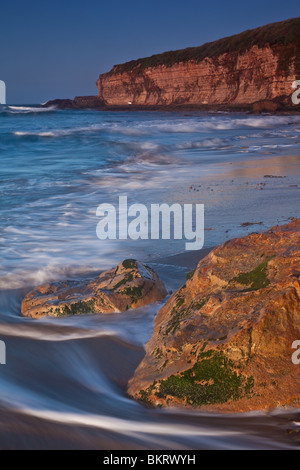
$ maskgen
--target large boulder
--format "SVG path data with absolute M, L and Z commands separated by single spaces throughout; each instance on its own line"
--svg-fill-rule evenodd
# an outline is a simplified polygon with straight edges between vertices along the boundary
M 35 288 L 26 295 L 21 306 L 21 311 L 24 316 L 35 318 L 46 316 L 53 316 L 57 317 L 91 313 L 101 313 L 106 314 L 125 311 L 162 300 L 167 293 L 162 282 L 154 271 L 149 267 L 135 260 L 130 259 L 124 261 L 114 268 L 91 280 L 81 281 L 64 281 L 44 284 Z
M 160 406 L 174 405 L 203 407 L 229 411 L 243 411 L 270 408 L 283 405 L 300 406 L 300 366 L 292 363 L 292 344 L 300 338 L 300 220 L 295 220 L 282 227 L 275 227 L 262 234 L 254 233 L 243 238 L 234 239 L 215 249 L 199 263 L 196 270 L 187 276 L 186 285 L 173 294 L 157 315 L 153 335 L 146 348 L 146 355 L 129 384 L 129 395 L 149 405 Z

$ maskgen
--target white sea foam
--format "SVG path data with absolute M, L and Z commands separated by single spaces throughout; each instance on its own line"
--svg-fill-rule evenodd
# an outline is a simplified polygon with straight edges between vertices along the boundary
M 7 106 L 8 110 L 15 114 L 20 113 L 22 114 L 35 113 L 50 112 L 55 110 L 57 108 L 53 107 L 44 108 L 40 107 L 35 107 L 15 106 Z
M 31 136 L 48 137 L 54 137 L 57 135 L 53 132 L 29 132 L 18 131 L 14 132 L 14 135 L 19 136 Z
M 142 122 L 137 124 L 137 128 L 147 127 L 149 133 L 154 131 L 168 133 L 193 133 L 217 130 L 233 130 L 241 128 L 259 128 L 266 129 L 282 125 L 288 124 L 292 122 L 298 124 L 300 121 L 300 116 L 295 116 L 291 122 L 291 116 L 264 116 L 258 117 L 236 118 L 229 116 L 215 117 L 208 120 L 199 118 L 186 121 L 166 121 L 156 120 L 146 123 Z
M 189 149 L 208 148 L 218 148 L 224 146 L 228 144 L 228 140 L 226 139 L 214 138 L 210 139 L 204 139 L 200 141 L 191 141 L 182 143 L 177 146 L 178 149 Z
M 123 126 L 119 124 L 115 125 L 109 122 L 104 122 L 87 126 L 76 127 L 64 129 L 56 129 L 37 131 L 16 131 L 13 135 L 20 136 L 53 137 L 69 136 L 77 133 L 103 132 L 119 135 L 126 135 L 129 137 L 138 137 L 146 134 L 153 136 L 153 133 L 168 133 L 172 134 L 176 133 L 200 133 L 212 131 L 227 131 L 246 128 L 255 128 L 268 129 L 272 132 L 278 132 L 277 127 L 280 125 L 286 125 L 291 123 L 291 118 L 288 116 L 270 116 L 239 118 L 234 118 L 227 116 L 212 118 L 208 120 L 199 118 L 188 121 L 181 120 L 176 122 L 157 119 L 149 122 L 138 122 L 131 126 L 127 123 Z M 23 113 L 34 112 L 42 112 L 49 111 L 51 108 L 10 107 L 13 112 L 19 112 Z M 221 139 L 216 138 L 214 139 L 207 139 L 195 144 L 193 148 L 200 147 L 208 147 L 221 145 Z M 295 124 L 300 123 L 300 116 L 294 116 L 292 123 Z M 152 146 L 153 149 L 156 144 L 148 142 L 148 149 Z M 130 145 L 135 145 L 132 141 Z M 246 138 L 242 136 L 239 138 Z M 272 131 L 273 128 L 277 129 Z
M 37 268 L 33 271 L 20 269 L 12 273 L 3 273 L 4 275 L 0 276 L 0 289 L 17 289 L 40 285 L 46 282 L 48 282 L 66 279 L 70 277 L 84 275 L 88 272 L 99 272 L 99 268 L 93 267 L 93 268 L 85 266 L 75 268 L 70 267 L 64 267 L 53 265 L 48 265 L 48 266 Z M 105 268 L 110 266 L 109 261 L 106 264 L 103 259 L 102 266 Z M 51 250 L 48 249 L 48 254 L 51 255 Z M 39 250 L 35 250 L 36 254 Z M 36 260 L 39 258 L 36 255 Z M 32 251 L 32 257 L 34 252 Z
M 58 137 L 69 136 L 75 134 L 91 132 L 100 132 L 106 129 L 101 125 L 92 125 L 90 126 L 81 127 L 77 127 L 66 129 L 57 129 L 41 131 L 15 131 L 13 134 L 17 136 L 26 137 Z

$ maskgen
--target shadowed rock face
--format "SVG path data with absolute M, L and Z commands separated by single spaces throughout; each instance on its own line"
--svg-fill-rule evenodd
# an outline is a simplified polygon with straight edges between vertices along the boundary
M 129 384 L 129 395 L 151 405 L 188 405 L 232 411 L 241 411 L 268 408 L 286 404 L 300 406 L 300 367 L 292 364 L 292 343 L 300 338 L 300 220 L 295 220 L 282 227 L 275 227 L 262 234 L 252 234 L 244 238 L 234 239 L 215 249 L 199 263 L 197 269 L 187 277 L 186 284 L 172 296 L 159 312 L 155 321 L 154 333 L 146 348 L 146 355 Z
M 76 281 L 64 281 L 53 283 L 48 283 L 35 288 L 26 295 L 21 306 L 21 311 L 24 316 L 35 318 L 46 316 L 53 316 L 57 317 L 91 313 L 101 313 L 106 314 L 120 312 L 146 305 L 163 299 L 167 293 L 162 282 L 151 268 L 131 259 L 124 261 L 115 268 L 103 273 L 94 279 L 82 282 Z

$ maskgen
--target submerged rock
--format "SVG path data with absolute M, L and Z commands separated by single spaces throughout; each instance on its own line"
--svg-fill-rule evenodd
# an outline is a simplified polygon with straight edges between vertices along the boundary
M 157 315 L 153 335 L 146 348 L 146 355 L 129 384 L 129 395 L 147 404 L 159 406 L 174 405 L 203 407 L 231 411 L 243 411 L 269 408 L 285 405 L 300 406 L 300 366 L 292 363 L 293 342 L 300 339 L 300 220 L 295 220 L 282 227 L 275 227 L 262 234 L 254 233 L 243 238 L 234 239 L 215 249 L 199 263 L 196 270 L 187 276 L 186 285 L 173 294 Z
M 44 284 L 35 288 L 26 295 L 21 306 L 21 311 L 24 316 L 35 318 L 46 316 L 53 316 L 57 317 L 91 313 L 101 313 L 106 314 L 120 312 L 146 305 L 163 299 L 167 293 L 162 282 L 154 271 L 149 267 L 135 260 L 130 259 L 122 262 L 115 268 L 101 274 L 92 280 L 80 281 L 64 281 Z

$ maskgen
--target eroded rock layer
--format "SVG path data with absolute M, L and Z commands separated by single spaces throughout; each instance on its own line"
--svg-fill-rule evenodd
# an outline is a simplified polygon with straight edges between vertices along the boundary
M 100 98 L 107 106 L 142 105 L 154 106 L 159 105 L 249 105 L 261 100 L 280 100 L 286 104 L 291 104 L 292 82 L 300 77 L 300 18 L 294 19 L 269 25 L 226 38 L 198 47 L 169 52 L 115 66 L 110 72 L 100 75 L 97 84 Z

